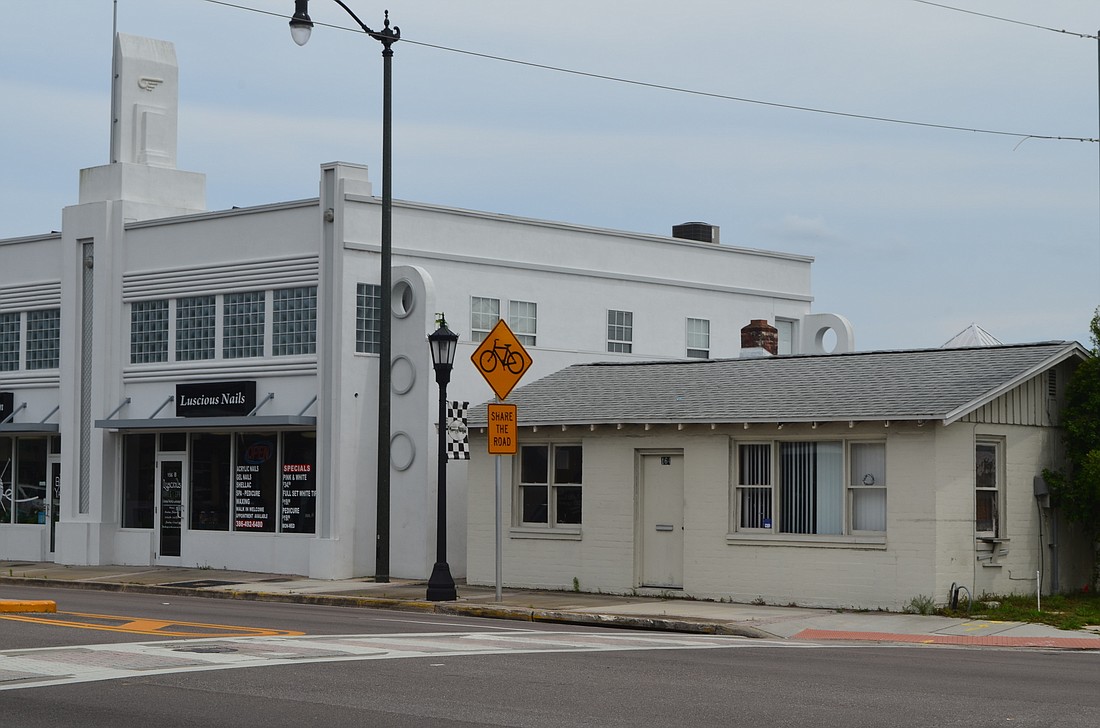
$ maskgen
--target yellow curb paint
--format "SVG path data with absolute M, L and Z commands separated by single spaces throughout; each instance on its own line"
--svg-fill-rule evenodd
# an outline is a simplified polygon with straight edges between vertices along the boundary
M 49 600 L 4 600 L 0 599 L 0 612 L 5 613 L 52 613 L 56 612 L 56 602 Z
M 964 631 L 968 632 L 972 632 L 984 629 L 988 629 L 994 624 L 990 622 L 976 623 L 972 622 L 968 622 L 963 624 Z
M 64 612 L 59 612 L 56 617 L 48 618 L 14 615 L 2 615 L 0 619 L 35 623 L 56 626 L 133 634 L 201 638 L 213 638 L 259 636 L 299 636 L 306 633 L 298 631 L 176 621 L 174 622 L 144 619 L 125 616 Z M 104 623 L 106 620 L 115 624 Z

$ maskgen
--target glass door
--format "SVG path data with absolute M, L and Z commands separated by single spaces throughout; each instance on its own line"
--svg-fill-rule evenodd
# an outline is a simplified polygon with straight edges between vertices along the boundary
M 60 517 L 61 468 L 61 462 L 52 458 L 49 464 L 49 484 L 46 505 L 46 518 L 49 525 L 49 552 L 51 556 L 55 553 L 56 527 Z
M 185 460 L 179 457 L 159 456 L 156 464 L 158 489 L 156 509 L 157 543 L 156 561 L 160 564 L 178 564 L 181 553 L 182 530 L 184 515 L 183 491 Z

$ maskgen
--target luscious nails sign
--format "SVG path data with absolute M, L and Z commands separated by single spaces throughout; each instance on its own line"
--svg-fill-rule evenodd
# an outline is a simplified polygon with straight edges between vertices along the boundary
M 247 416 L 256 407 L 256 381 L 234 381 L 232 382 L 209 382 L 185 384 L 176 384 L 175 414 L 180 417 Z

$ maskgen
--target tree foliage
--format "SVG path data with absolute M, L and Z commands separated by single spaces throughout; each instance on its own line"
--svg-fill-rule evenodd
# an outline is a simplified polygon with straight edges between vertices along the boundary
M 1085 527 L 1094 540 L 1100 540 L 1100 307 L 1097 307 L 1090 324 L 1093 357 L 1079 364 L 1067 386 L 1065 407 L 1062 413 L 1067 458 L 1069 466 L 1067 471 L 1045 473 L 1055 501 L 1069 519 Z

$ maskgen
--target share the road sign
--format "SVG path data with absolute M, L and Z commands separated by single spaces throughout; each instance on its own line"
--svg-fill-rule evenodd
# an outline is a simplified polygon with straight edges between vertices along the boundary
M 491 403 L 488 406 L 488 453 L 498 455 L 515 455 L 518 451 L 518 440 L 517 433 L 518 425 L 517 406 L 513 404 Z
M 499 399 L 505 399 L 532 364 L 532 359 L 507 325 L 501 318 L 471 356 L 472 361 Z

